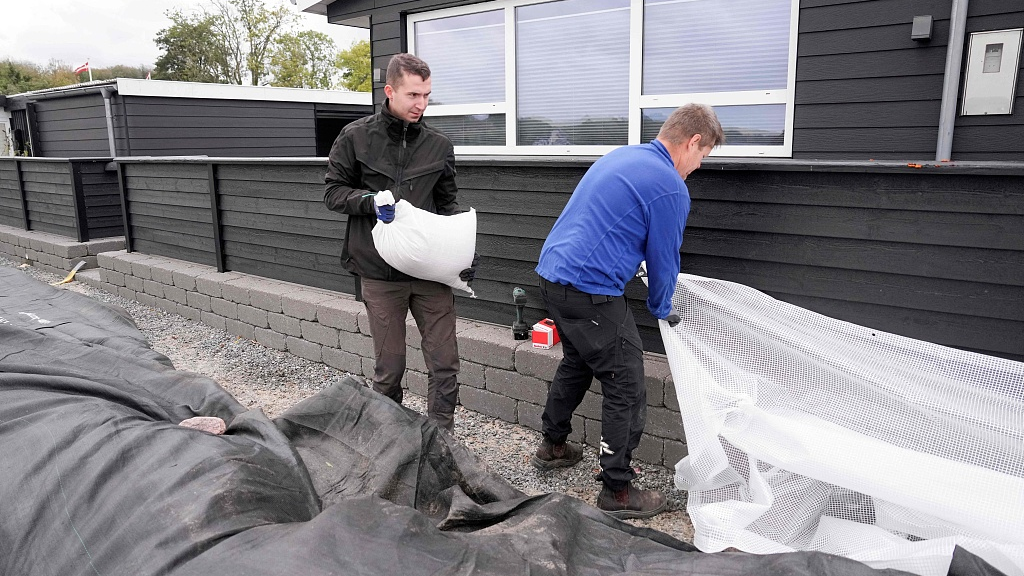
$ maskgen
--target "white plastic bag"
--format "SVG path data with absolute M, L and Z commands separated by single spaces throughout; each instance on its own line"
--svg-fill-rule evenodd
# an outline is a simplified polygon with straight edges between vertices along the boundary
M 395 208 L 395 219 L 390 223 L 377 222 L 372 231 L 374 245 L 384 261 L 396 269 L 415 278 L 439 282 L 475 295 L 470 286 L 459 278 L 459 273 L 472 265 L 475 248 L 477 221 L 475 210 L 448 216 L 435 214 L 416 207 L 405 200 L 399 200 Z

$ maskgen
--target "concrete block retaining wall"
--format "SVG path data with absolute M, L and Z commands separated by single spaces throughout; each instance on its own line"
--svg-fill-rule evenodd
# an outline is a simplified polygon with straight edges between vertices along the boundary
M 213 267 L 120 250 L 96 254 L 98 269 L 79 276 L 80 281 L 132 300 L 195 320 L 272 348 L 369 378 L 373 370 L 373 347 L 364 306 L 346 294 L 234 272 L 218 273 Z M 548 387 L 561 357 L 560 344 L 549 350 L 533 349 L 531 341 L 514 341 L 509 328 L 460 318 L 456 326 L 461 359 L 460 402 L 469 410 L 539 430 Z M 663 355 L 645 354 L 648 411 L 645 432 L 634 457 L 644 462 L 671 467 L 687 453 L 671 372 Z M 596 382 L 575 414 L 571 439 L 597 447 L 601 432 L 601 387 Z M 407 369 L 403 384 L 415 394 L 426 396 L 427 378 L 418 331 L 410 317 L 407 332 Z M 20 234 L 38 236 L 34 231 Z
M 43 232 L 28 231 L 0 224 L 0 253 L 20 262 L 27 262 L 48 272 L 61 275 L 65 274 L 81 261 L 87 262 L 81 269 L 97 268 L 97 255 L 104 252 L 124 249 L 124 237 L 107 238 L 86 242 L 82 242 L 66 237 Z

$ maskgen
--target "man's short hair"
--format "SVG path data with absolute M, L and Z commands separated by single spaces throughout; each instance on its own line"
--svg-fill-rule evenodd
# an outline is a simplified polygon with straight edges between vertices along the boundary
M 721 125 L 714 110 L 708 105 L 696 103 L 690 103 L 677 108 L 662 125 L 658 135 L 658 139 L 674 144 L 683 144 L 696 134 L 701 134 L 701 146 L 709 146 L 714 147 L 725 143 L 725 136 Z
M 386 73 L 386 83 L 396 89 L 401 83 L 405 74 L 414 74 L 425 80 L 429 79 L 431 74 L 430 68 L 425 61 L 409 53 L 400 53 L 393 56 L 389 62 Z

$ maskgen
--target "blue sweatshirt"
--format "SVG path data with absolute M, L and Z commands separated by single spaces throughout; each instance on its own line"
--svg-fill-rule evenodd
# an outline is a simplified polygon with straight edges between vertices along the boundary
M 655 318 L 664 318 L 672 312 L 671 302 L 680 269 L 679 251 L 690 206 L 688 190 L 682 178 L 675 169 L 671 157 L 662 143 L 656 140 L 650 143 L 619 148 L 599 159 L 584 175 L 545 241 L 536 270 L 539 275 L 551 282 L 570 285 L 583 292 L 597 295 L 622 296 L 628 281 L 635 276 L 641 262 L 646 260 L 649 289 L 648 308 Z

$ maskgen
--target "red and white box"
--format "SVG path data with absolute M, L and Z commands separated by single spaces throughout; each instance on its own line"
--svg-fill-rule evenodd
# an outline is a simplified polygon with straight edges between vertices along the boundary
M 560 339 L 554 322 L 550 319 L 545 318 L 533 326 L 532 333 L 532 343 L 535 348 L 549 349 L 553 346 L 558 343 Z

